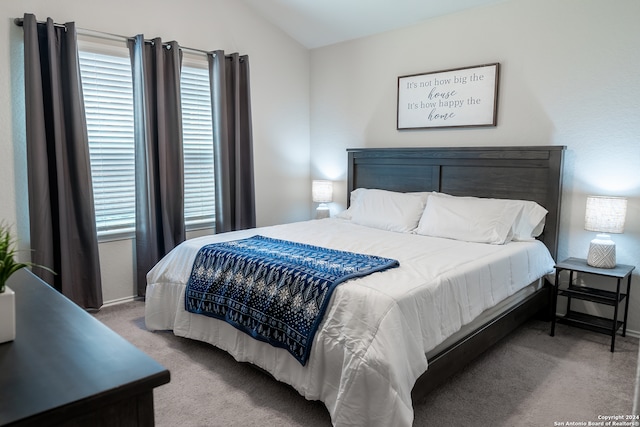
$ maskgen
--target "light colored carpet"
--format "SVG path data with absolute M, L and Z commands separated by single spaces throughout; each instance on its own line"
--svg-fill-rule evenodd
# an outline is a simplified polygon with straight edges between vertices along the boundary
M 598 416 L 632 414 L 639 339 L 617 336 L 615 354 L 609 351 L 610 337 L 558 324 L 555 337 L 549 337 L 550 323 L 533 320 L 510 335 L 421 402 L 415 404 L 415 426 L 553 426 L 557 423 L 599 421 Z M 169 427 L 214 426 L 331 426 L 330 418 L 323 404 L 306 400 L 293 389 L 245 363 L 239 363 L 226 353 L 207 344 L 176 337 L 170 332 L 148 332 L 144 325 L 144 303 L 136 301 L 104 308 L 95 314 L 98 319 L 170 370 L 171 382 L 154 390 L 156 425 Z

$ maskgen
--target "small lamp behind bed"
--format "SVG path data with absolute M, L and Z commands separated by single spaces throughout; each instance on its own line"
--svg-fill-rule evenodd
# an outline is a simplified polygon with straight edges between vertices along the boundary
M 312 198 L 314 203 L 320 203 L 316 210 L 316 219 L 329 218 L 329 207 L 325 204 L 332 202 L 333 190 L 333 182 L 326 180 L 312 180 Z
M 585 230 L 598 232 L 604 234 L 599 234 L 591 241 L 587 259 L 587 264 L 594 267 L 603 268 L 614 268 L 616 265 L 616 257 L 615 244 L 607 233 L 623 233 L 627 207 L 627 199 L 619 197 L 587 196 L 585 219 Z

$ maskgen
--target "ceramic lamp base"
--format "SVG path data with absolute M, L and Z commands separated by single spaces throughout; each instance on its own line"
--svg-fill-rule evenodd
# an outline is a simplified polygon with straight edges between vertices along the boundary
M 6 342 L 15 340 L 15 334 L 16 330 L 15 325 L 15 294 L 13 290 L 6 286 L 5 287 L 5 292 L 0 293 L 0 344 Z
M 588 265 L 599 268 L 614 268 L 616 265 L 616 256 L 615 243 L 611 241 L 594 240 L 590 244 L 587 260 Z
M 319 206 L 316 210 L 316 219 L 320 219 L 329 218 L 330 216 L 330 212 L 329 207 L 323 206 Z

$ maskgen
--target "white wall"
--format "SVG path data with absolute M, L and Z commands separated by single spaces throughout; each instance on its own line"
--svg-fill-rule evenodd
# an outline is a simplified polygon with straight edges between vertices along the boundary
M 16 227 L 22 247 L 29 247 L 27 186 L 26 181 L 23 63 L 23 30 L 13 24 L 13 19 L 33 12 L 39 21 L 50 17 L 57 22 L 75 21 L 80 28 L 128 36 L 143 33 L 147 38 L 160 37 L 165 41 L 176 40 L 183 46 L 204 50 L 222 49 L 229 53 L 237 51 L 250 57 L 257 218 L 258 226 L 308 219 L 310 215 L 309 154 L 309 51 L 247 8 L 242 1 L 230 0 L 183 0 L 179 2 L 166 0 L 109 0 L 95 1 L 73 0 L 3 0 L 0 12 L 0 162 L 0 219 Z M 104 301 L 113 301 L 133 295 L 133 262 L 132 241 L 126 240 L 100 244 Z
M 584 257 L 593 234 L 582 229 L 587 194 L 625 196 L 630 199 L 625 234 L 613 236 L 618 243 L 618 263 L 640 265 L 640 77 L 640 56 L 637 51 L 640 44 L 640 2 L 633 0 L 604 1 L 600 0 L 513 0 L 436 19 L 408 28 L 314 50 L 311 57 L 311 173 L 313 178 L 340 179 L 339 201 L 332 206 L 334 211 L 344 207 L 346 200 L 346 147 L 363 147 L 518 145 L 566 145 L 559 258 Z M 497 128 L 396 131 L 397 76 L 491 63 L 501 63 Z M 640 329 L 640 277 L 637 269 L 633 278 L 629 327 L 637 333 Z M 590 304 L 586 309 L 598 313 L 602 308 Z

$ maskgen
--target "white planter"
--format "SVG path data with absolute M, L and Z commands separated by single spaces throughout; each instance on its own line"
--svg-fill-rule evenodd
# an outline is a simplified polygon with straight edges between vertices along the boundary
M 7 286 L 5 286 L 5 292 L 0 293 L 0 344 L 6 342 L 15 340 L 15 334 L 16 330 L 15 325 L 15 292 Z

